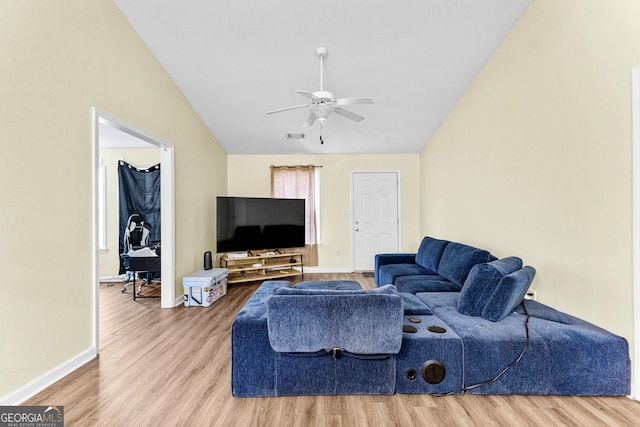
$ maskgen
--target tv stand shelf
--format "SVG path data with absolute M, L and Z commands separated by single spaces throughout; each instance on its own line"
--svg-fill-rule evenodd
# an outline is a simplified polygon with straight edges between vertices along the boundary
M 223 255 L 220 259 L 221 267 L 228 269 L 228 284 L 256 281 L 299 276 L 303 276 L 303 269 L 302 252 L 296 252 L 280 253 L 278 252 L 265 251 L 263 252 L 249 252 L 246 257 L 232 257 L 227 254 Z

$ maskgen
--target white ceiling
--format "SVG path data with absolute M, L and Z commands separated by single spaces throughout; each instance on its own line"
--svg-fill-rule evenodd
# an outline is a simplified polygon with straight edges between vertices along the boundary
M 532 0 L 270 0 L 114 0 L 228 154 L 345 153 L 415 153 L 421 150 L 528 6 Z M 322 133 L 324 144 L 320 145 L 318 121 L 311 129 L 301 127 L 309 113 L 304 108 L 266 116 L 265 111 L 303 104 L 308 101 L 295 90 L 316 91 L 320 89 L 320 61 L 315 51 L 318 46 L 327 46 L 328 52 L 324 69 L 324 89 L 333 92 L 336 97 L 372 97 L 376 104 L 348 106 L 349 110 L 366 117 L 359 124 L 333 113 L 326 121 Z M 304 140 L 287 140 L 286 133 L 305 133 Z

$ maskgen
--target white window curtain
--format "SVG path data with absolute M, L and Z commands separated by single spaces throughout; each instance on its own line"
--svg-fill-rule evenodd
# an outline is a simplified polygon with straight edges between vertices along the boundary
M 315 200 L 315 166 L 311 165 L 298 165 L 296 166 L 271 166 L 271 197 L 276 198 L 284 198 L 305 199 L 305 213 L 306 217 L 305 240 L 305 248 L 298 248 L 303 252 L 304 264 L 308 266 L 318 266 L 318 251 L 317 224 Z

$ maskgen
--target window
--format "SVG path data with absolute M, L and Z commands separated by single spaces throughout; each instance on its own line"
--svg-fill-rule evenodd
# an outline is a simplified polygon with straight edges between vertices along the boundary
M 319 232 L 318 228 L 319 208 L 319 193 L 318 189 L 319 179 L 318 168 L 311 165 L 299 166 L 271 166 L 271 197 L 278 198 L 292 198 L 305 199 L 306 210 L 305 257 L 306 255 L 305 265 L 317 265 L 317 249 Z

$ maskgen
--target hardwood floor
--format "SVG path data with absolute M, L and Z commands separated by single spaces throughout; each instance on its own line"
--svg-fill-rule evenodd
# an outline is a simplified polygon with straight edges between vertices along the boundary
M 464 395 L 441 397 L 425 395 L 359 396 L 313 396 L 262 398 L 233 398 L 230 387 L 230 335 L 233 318 L 259 284 L 232 285 L 227 295 L 207 308 L 199 307 L 160 309 L 158 299 L 140 299 L 133 303 L 130 293 L 122 295 L 120 286 L 101 285 L 101 354 L 97 358 L 27 401 L 24 405 L 64 405 L 66 426 L 367 426 L 623 426 L 640 425 L 640 402 L 623 397 L 491 396 Z M 374 287 L 373 279 L 354 274 L 305 274 L 304 280 L 356 279 L 366 288 Z

